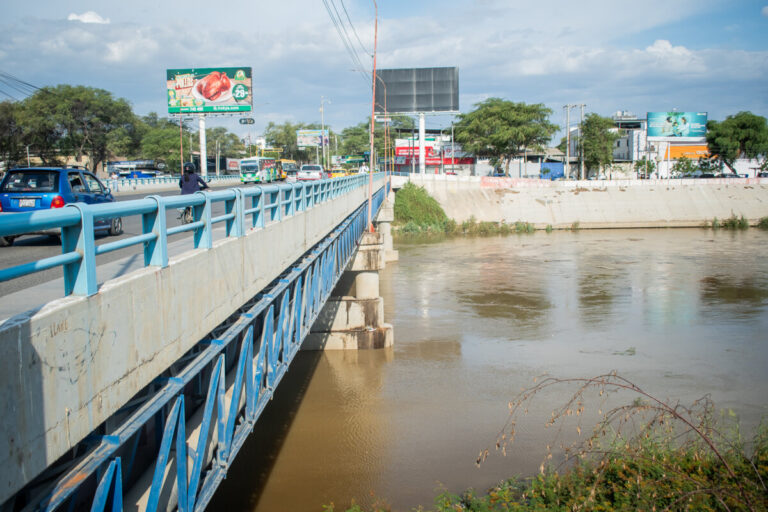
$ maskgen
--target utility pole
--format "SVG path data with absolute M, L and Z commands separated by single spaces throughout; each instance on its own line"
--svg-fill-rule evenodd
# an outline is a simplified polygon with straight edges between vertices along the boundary
M 580 179 L 585 179 L 584 163 L 583 152 L 583 135 L 584 119 L 584 115 L 586 104 L 580 104 L 581 110 L 580 135 L 582 142 L 579 146 L 580 171 Z
M 585 104 L 567 104 L 563 107 L 566 112 L 566 125 L 567 137 L 566 160 L 566 179 L 570 179 L 570 110 L 577 107 L 581 107 L 581 122 L 579 134 L 582 135 L 584 116 L 584 112 Z M 584 179 L 583 156 L 583 151 L 580 147 L 579 153 L 580 163 L 579 178 Z
M 375 11 L 374 38 L 373 68 L 372 77 L 372 111 L 370 121 L 370 159 L 371 159 L 368 178 L 369 184 L 367 211 L 368 232 L 374 232 L 374 228 L 372 222 L 372 205 L 373 183 L 373 174 L 375 170 L 374 152 L 375 100 L 377 75 L 376 74 L 377 41 L 378 27 L 378 9 L 376 0 L 373 0 Z
M 321 137 L 322 159 L 322 165 L 324 169 L 326 166 L 325 138 L 324 133 L 325 132 L 324 125 L 324 102 L 331 104 L 331 100 L 325 100 L 323 96 L 321 96 L 321 104 L 320 108 L 321 116 Z
M 570 110 L 574 105 L 568 104 L 563 107 L 566 112 L 566 134 L 567 140 L 566 153 L 565 174 L 564 179 L 569 180 L 570 178 Z

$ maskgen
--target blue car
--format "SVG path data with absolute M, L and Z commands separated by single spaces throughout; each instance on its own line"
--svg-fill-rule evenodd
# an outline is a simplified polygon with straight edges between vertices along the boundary
M 81 202 L 88 204 L 96 204 L 116 201 L 109 189 L 94 175 L 86 170 L 75 168 L 40 167 L 36 168 L 19 168 L 9 170 L 0 183 L 0 214 L 6 214 L 60 208 L 69 203 Z M 111 235 L 119 235 L 123 231 L 121 218 L 114 218 L 96 222 L 95 228 L 96 232 L 105 232 Z M 10 246 L 18 235 L 0 237 L 0 246 Z M 60 237 L 60 229 L 48 232 L 37 232 L 24 234 L 45 234 Z

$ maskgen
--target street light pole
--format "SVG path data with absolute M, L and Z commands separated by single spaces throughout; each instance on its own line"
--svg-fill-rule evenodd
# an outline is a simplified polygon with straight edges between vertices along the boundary
M 325 129 L 324 128 L 324 103 L 332 104 L 330 100 L 325 100 L 323 96 L 321 96 L 321 104 L 320 108 L 321 118 L 321 135 L 322 161 L 322 165 L 324 169 L 326 166 L 326 155 L 325 146 L 326 148 L 324 133 Z
M 370 152 L 371 166 L 369 169 L 369 188 L 367 213 L 368 229 L 372 233 L 374 230 L 372 220 L 372 202 L 373 180 L 374 167 L 375 163 L 372 159 L 374 158 L 374 132 L 376 81 L 377 80 L 376 71 L 377 40 L 378 26 L 378 9 L 376 0 L 373 0 L 375 11 L 374 46 L 373 62 L 372 85 L 372 109 L 371 118 L 370 141 Z

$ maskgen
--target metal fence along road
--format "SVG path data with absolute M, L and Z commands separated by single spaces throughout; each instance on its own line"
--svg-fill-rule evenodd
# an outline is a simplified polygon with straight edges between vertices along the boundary
M 102 254 L 132 246 L 143 245 L 144 265 L 168 266 L 167 240 L 169 235 L 187 231 L 193 231 L 193 248 L 211 248 L 213 226 L 220 223 L 225 226 L 227 236 L 243 237 L 249 228 L 260 228 L 267 224 L 312 208 L 316 204 L 330 200 L 369 183 L 367 174 L 347 177 L 289 184 L 277 184 L 258 187 L 238 188 L 179 196 L 164 197 L 153 195 L 137 200 L 91 205 L 77 203 L 58 209 L 0 215 L 0 237 L 61 228 L 62 254 L 0 270 L 0 282 L 62 265 L 64 274 L 64 295 L 91 295 L 97 292 L 96 256 Z M 96 246 L 94 238 L 94 222 L 132 215 L 142 215 L 142 234 Z M 195 221 L 181 226 L 167 227 L 165 212 L 168 209 L 192 207 Z M 211 217 L 211 204 L 221 201 L 225 207 L 224 215 Z M 374 178 L 382 179 L 383 175 Z
M 72 459 L 46 471 L 50 476 L 24 492 L 28 510 L 122 510 L 124 505 L 150 511 L 175 508 L 181 511 L 203 510 L 266 406 L 332 291 L 354 254 L 358 241 L 367 228 L 367 200 L 329 234 L 286 269 L 280 276 L 235 312 L 72 451 Z M 169 231 L 159 221 L 163 208 L 191 205 L 195 208 L 195 223 L 180 227 L 197 230 L 194 247 L 210 247 L 210 228 L 217 222 L 226 223 L 228 236 L 243 236 L 246 226 L 256 227 L 305 210 L 346 190 L 369 184 L 367 175 L 311 183 L 199 193 L 195 197 L 153 198 L 122 203 L 119 212 L 115 207 L 70 207 L 60 224 L 63 229 L 77 229 L 79 243 L 88 244 L 92 219 L 110 215 L 144 215 L 145 233 L 134 238 L 134 244 L 145 243 L 145 265 L 167 265 L 163 244 Z M 389 189 L 382 181 L 372 196 L 372 210 L 377 213 Z M 229 202 L 225 214 L 217 219 L 210 218 L 210 203 L 217 200 Z M 71 276 L 72 291 L 89 292 L 78 277 Z M 2 226 L 15 234 L 21 226 Z

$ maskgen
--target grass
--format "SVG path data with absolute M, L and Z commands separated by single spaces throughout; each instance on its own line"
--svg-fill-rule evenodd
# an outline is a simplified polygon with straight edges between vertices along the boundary
M 748 452 L 742 439 L 734 413 L 729 410 L 718 417 L 711 399 L 705 397 L 686 407 L 678 402 L 661 400 L 614 372 L 591 378 L 560 379 L 549 377 L 524 390 L 509 402 L 510 416 L 496 443 L 496 450 L 503 452 L 514 440 L 516 422 L 539 393 L 564 387 L 564 403 L 555 407 L 545 425 L 552 428 L 554 437 L 559 438 L 564 430 L 578 430 L 579 437 L 576 442 L 567 444 L 558 439 L 552 439 L 566 455 L 564 461 L 555 467 L 550 445 L 537 476 L 524 479 L 514 478 L 503 481 L 482 493 L 471 489 L 459 494 L 444 492 L 436 496 L 431 512 L 461 511 L 570 511 L 575 510 L 608 511 L 660 510 L 749 511 L 768 510 L 768 425 L 759 426 Z M 346 512 L 389 511 L 387 503 L 378 502 L 367 509 L 354 504 Z M 599 410 L 593 429 L 583 428 L 586 407 Z M 609 397 L 622 397 L 628 400 L 622 405 L 608 406 Z M 488 449 L 480 452 L 477 463 L 481 464 L 489 455 Z M 332 504 L 324 509 L 329 512 L 335 510 Z
M 761 218 L 760 218 L 756 226 L 760 229 L 768 229 L 768 217 L 763 217 Z
M 742 215 L 741 217 L 736 217 L 735 213 L 729 218 L 721 221 L 714 217 L 712 224 L 712 229 L 716 230 L 718 229 L 745 230 L 749 228 L 749 223 L 747 219 Z M 768 225 L 768 219 L 765 224 Z M 761 223 L 763 220 L 761 218 Z
M 519 221 L 512 224 L 501 222 L 478 221 L 474 216 L 460 223 L 447 217 L 444 211 L 437 201 L 429 195 L 423 187 L 407 183 L 396 195 L 394 210 L 395 217 L 394 230 L 397 235 L 406 236 L 421 235 L 460 236 L 490 236 L 507 235 L 513 233 L 532 233 L 536 230 L 533 224 Z

